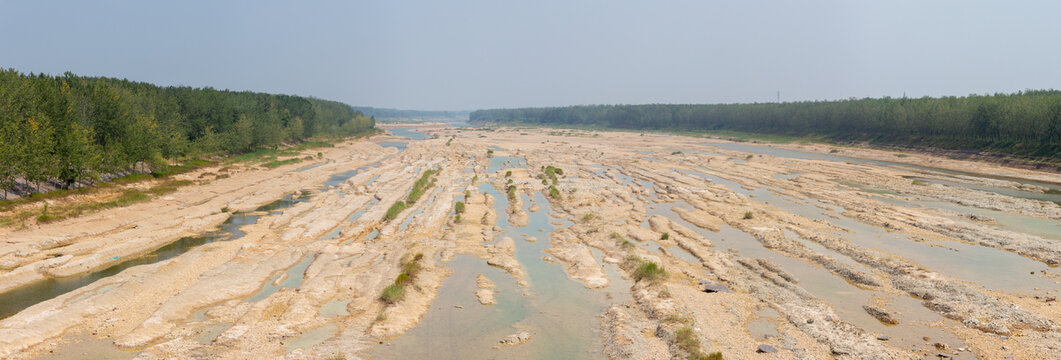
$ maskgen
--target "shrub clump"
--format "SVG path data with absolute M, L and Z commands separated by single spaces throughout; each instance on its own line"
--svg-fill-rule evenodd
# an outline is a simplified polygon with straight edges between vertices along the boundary
M 554 186 L 550 186 L 549 192 L 549 196 L 557 200 L 561 200 L 561 195 L 558 189 Z
M 663 233 L 660 238 L 662 240 L 668 240 L 669 238 L 669 233 Z
M 653 262 L 641 260 L 639 265 L 636 268 L 633 275 L 635 281 L 645 280 L 654 283 L 660 282 L 666 278 L 667 274 L 663 267 Z
M 385 288 L 380 296 L 380 300 L 387 304 L 393 304 L 403 300 L 405 293 L 405 288 L 412 284 L 418 274 L 422 269 L 420 263 L 423 258 L 423 254 L 419 253 L 409 259 L 408 254 L 403 258 L 401 267 L 402 271 L 397 277 L 393 283 Z
M 754 217 L 754 213 L 751 211 L 746 211 L 743 216 L 743 219 L 753 219 Z

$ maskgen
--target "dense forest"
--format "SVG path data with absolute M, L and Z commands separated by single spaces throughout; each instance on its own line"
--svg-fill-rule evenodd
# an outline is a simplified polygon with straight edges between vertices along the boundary
M 363 107 L 354 106 L 354 109 L 366 115 L 379 119 L 408 119 L 412 118 L 429 119 L 436 119 L 440 118 L 451 119 L 467 119 L 469 111 L 439 111 L 417 110 L 402 110 L 385 108 Z
M 875 144 L 920 147 L 934 147 L 958 150 L 985 150 L 1040 161 L 1061 162 L 1061 90 L 1030 90 L 1011 94 L 973 95 L 965 97 L 856 99 L 836 101 L 703 105 L 597 105 L 562 107 L 481 110 L 470 113 L 470 121 L 474 123 L 510 123 L 551 126 L 582 126 L 645 130 L 693 131 L 732 131 L 794 136 L 816 136 L 832 141 L 868 141 Z
M 173 159 L 246 152 L 293 142 L 324 134 L 342 136 L 364 132 L 374 127 L 374 119 L 362 115 L 346 104 L 305 97 L 184 87 L 161 87 L 146 83 L 99 77 L 84 77 L 68 73 L 58 76 L 26 74 L 10 69 L 0 69 L 0 189 L 10 189 L 16 182 L 34 184 L 50 181 L 69 187 L 79 181 L 97 179 L 102 174 L 127 171 L 135 166 L 147 170 L 165 168 Z

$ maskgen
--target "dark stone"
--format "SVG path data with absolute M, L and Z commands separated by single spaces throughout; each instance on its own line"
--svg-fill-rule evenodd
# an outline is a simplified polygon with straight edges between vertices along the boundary
M 707 293 L 724 292 L 730 292 L 732 291 L 725 286 L 720 284 L 704 284 L 703 287 L 703 292 Z
M 882 336 L 877 337 L 877 339 L 882 341 L 886 341 L 890 340 L 890 337 L 886 335 L 882 335 Z
M 759 345 L 757 348 L 756 353 L 776 353 L 777 349 L 769 345 L 763 344 L 764 345 Z

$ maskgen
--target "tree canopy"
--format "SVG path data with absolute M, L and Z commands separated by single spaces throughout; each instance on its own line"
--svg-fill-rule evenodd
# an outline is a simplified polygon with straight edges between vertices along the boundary
M 480 110 L 471 113 L 470 121 L 474 123 L 507 123 L 552 126 L 595 126 L 621 129 L 695 131 L 715 131 L 722 130 L 794 136 L 818 136 L 837 141 L 867 141 L 878 144 L 970 150 L 988 150 L 1026 158 L 1051 162 L 1061 162 L 1061 90 L 1029 90 L 1011 94 L 973 95 L 965 97 L 852 99 L 848 100 L 770 103 L 694 105 L 690 104 L 606 105 Z
M 238 153 L 295 142 L 317 135 L 349 136 L 374 128 L 374 119 L 365 116 L 343 103 L 306 97 L 185 87 L 164 87 L 121 79 L 79 76 L 69 73 L 57 76 L 24 74 L 12 69 L 0 69 L 0 188 L 9 189 L 17 179 L 32 183 L 57 180 L 68 185 L 106 173 L 127 170 L 137 164 L 158 168 L 166 165 L 168 159 L 226 153 Z

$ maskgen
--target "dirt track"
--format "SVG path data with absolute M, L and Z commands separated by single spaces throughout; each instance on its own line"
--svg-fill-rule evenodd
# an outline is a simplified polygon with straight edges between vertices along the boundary
M 887 152 L 802 145 L 778 146 L 828 157 L 792 158 L 783 153 L 740 151 L 764 147 L 669 135 L 536 129 L 500 129 L 493 131 L 427 126 L 437 138 L 410 142 L 405 150 L 376 145 L 390 136 L 349 143 L 324 151 L 322 159 L 270 170 L 250 169 L 141 204 L 23 230 L 3 229 L 0 256 L 0 292 L 52 279 L 83 276 L 150 252 L 182 237 L 206 233 L 236 213 L 256 215 L 257 222 L 239 228 L 243 236 L 201 245 L 168 260 L 132 267 L 26 309 L 0 321 L 0 358 L 104 356 L 152 358 L 314 358 L 341 355 L 360 359 L 398 342 L 431 311 L 443 311 L 435 299 L 453 271 L 447 263 L 462 253 L 505 271 L 507 278 L 487 277 L 465 295 L 479 306 L 502 306 L 505 291 L 536 297 L 535 265 L 518 259 L 529 243 L 549 244 L 538 256 L 558 267 L 588 295 L 607 291 L 613 303 L 598 313 L 599 344 L 586 344 L 585 357 L 634 358 L 685 357 L 690 350 L 680 339 L 689 327 L 704 353 L 719 351 L 728 358 L 755 358 L 758 345 L 771 345 L 779 358 L 918 358 L 945 354 L 959 358 L 1051 358 L 1061 346 L 1058 305 L 1061 255 L 1061 205 L 1036 199 L 1051 184 L 1061 183 L 1057 175 L 918 155 L 901 158 Z M 414 254 L 424 254 L 420 268 L 403 300 L 388 306 L 378 299 Z M 405 196 L 424 170 L 441 168 L 427 194 L 391 221 L 382 220 L 388 207 Z M 834 155 L 909 162 L 925 166 L 1033 180 L 1024 182 L 830 158 Z M 501 234 L 524 226 L 546 204 L 553 230 L 515 239 Z M 638 261 L 652 261 L 666 268 L 666 280 L 631 282 Z M 555 185 L 560 197 L 541 204 L 532 195 L 551 191 L 544 167 L 562 168 Z M 507 357 L 531 350 L 544 328 L 524 343 L 481 352 Z M 274 211 L 255 209 L 297 192 L 293 205 Z M 452 214 L 456 200 L 467 203 L 459 223 Z M 703 293 L 703 284 L 719 285 L 731 291 Z M 483 192 L 483 184 L 498 191 L 499 197 Z M 358 169 L 345 180 L 332 175 Z M 510 184 L 516 197 L 503 199 Z M 608 275 L 613 264 L 620 276 Z

